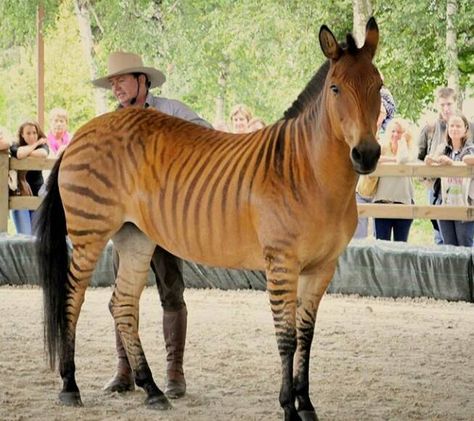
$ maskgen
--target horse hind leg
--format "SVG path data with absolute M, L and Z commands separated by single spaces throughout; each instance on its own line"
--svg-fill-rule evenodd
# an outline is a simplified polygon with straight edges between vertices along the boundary
M 109 306 L 135 378 L 136 385 L 143 388 L 147 394 L 146 405 L 154 409 L 166 410 L 171 408 L 169 401 L 154 381 L 142 347 L 138 332 L 139 318 L 139 300 L 146 283 L 152 255 L 156 246 L 150 239 L 133 224 L 127 222 L 112 238 L 119 257 L 119 264 L 115 286 Z
M 301 420 L 306 421 L 317 421 L 317 415 L 309 396 L 309 371 L 310 353 L 313 337 L 318 307 L 321 299 L 325 292 L 327 287 L 333 276 L 336 264 L 329 264 L 322 269 L 318 268 L 318 271 L 309 275 L 300 275 L 298 286 L 298 301 L 296 313 L 297 345 L 294 361 L 294 377 L 293 382 L 298 414 Z
M 75 344 L 77 323 L 82 305 L 84 301 L 85 291 L 89 284 L 98 259 L 105 245 L 104 240 L 91 241 L 86 247 L 73 241 L 73 248 L 71 261 L 67 277 L 67 283 L 65 290 L 64 315 L 57 315 L 65 318 L 61 336 L 59 370 L 63 383 L 63 387 L 59 395 L 59 399 L 61 403 L 67 406 L 82 406 L 79 389 L 76 383 L 75 376 Z

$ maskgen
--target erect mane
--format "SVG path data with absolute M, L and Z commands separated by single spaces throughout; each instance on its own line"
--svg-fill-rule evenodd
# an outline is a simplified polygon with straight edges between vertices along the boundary
M 291 106 L 285 111 L 283 119 L 288 119 L 295 118 L 303 112 L 308 104 L 314 103 L 315 99 L 320 95 L 323 89 L 326 77 L 328 73 L 329 69 L 329 62 L 327 59 L 323 65 L 322 65 L 309 82 L 304 89 L 298 96 Z

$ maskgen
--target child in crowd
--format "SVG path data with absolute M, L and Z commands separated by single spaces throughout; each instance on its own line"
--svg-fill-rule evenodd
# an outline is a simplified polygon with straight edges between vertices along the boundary
M 68 115 L 66 110 L 61 108 L 55 108 L 50 111 L 50 131 L 47 138 L 48 144 L 51 152 L 54 157 L 58 157 L 69 143 L 71 139 L 71 134 L 67 131 L 68 125 Z
M 26 121 L 18 129 L 18 141 L 9 148 L 12 158 L 23 159 L 30 157 L 47 158 L 49 151 L 46 136 L 36 121 Z M 28 171 L 19 171 L 18 178 L 18 183 L 23 183 L 24 189 L 23 194 L 30 194 L 38 197 L 38 193 L 44 182 L 41 171 L 33 170 Z M 12 211 L 13 220 L 18 234 L 32 235 L 32 222 L 34 211 L 20 209 Z
M 455 112 L 447 119 L 446 143 L 439 145 L 437 150 L 432 154 L 428 154 L 425 158 L 426 165 L 453 165 L 454 162 L 461 161 L 469 165 L 474 165 L 474 145 L 469 138 L 469 123 L 466 117 L 460 112 Z M 474 184 L 471 178 L 459 177 L 441 177 L 440 191 L 436 188 L 434 194 L 441 197 L 441 203 L 446 205 L 461 206 L 471 206 L 474 202 Z M 474 221 L 439 220 L 438 223 L 442 236 L 444 244 L 472 247 L 474 235 Z

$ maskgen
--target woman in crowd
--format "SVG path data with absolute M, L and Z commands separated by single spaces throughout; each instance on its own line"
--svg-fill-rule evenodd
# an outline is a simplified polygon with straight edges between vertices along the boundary
M 49 153 L 46 136 L 36 121 L 26 121 L 19 127 L 18 134 L 18 141 L 10 147 L 11 156 L 20 160 L 30 157 L 46 158 Z M 18 175 L 18 183 L 22 185 L 22 194 L 38 196 L 38 193 L 44 182 L 41 171 L 34 170 L 30 170 L 25 172 L 20 171 Z M 33 211 L 20 209 L 22 210 L 12 210 L 13 220 L 18 233 L 32 235 L 32 227 Z
M 236 104 L 232 109 L 230 115 L 230 120 L 233 133 L 244 133 L 248 132 L 248 123 L 252 118 L 252 114 L 246 106 L 242 104 Z
M 61 108 L 55 108 L 50 111 L 50 131 L 47 138 L 50 150 L 54 157 L 56 157 L 62 153 L 62 152 L 69 143 L 71 139 L 71 135 L 68 131 L 68 115 L 66 110 Z
M 381 156 L 379 162 L 394 162 L 402 164 L 416 160 L 416 146 L 414 143 L 409 123 L 405 120 L 400 118 L 395 118 L 387 125 L 387 129 L 382 137 L 382 147 Z M 409 204 L 414 204 L 414 192 L 413 183 L 411 177 L 381 177 L 378 181 L 377 188 L 374 197 L 374 203 Z M 375 218 L 375 235 L 377 239 L 388 240 L 392 240 L 392 233 L 394 241 L 407 241 L 412 221 L 411 219 L 387 218 Z
M 474 146 L 469 139 L 469 123 L 466 117 L 460 112 L 456 112 L 450 116 L 447 123 L 446 140 L 446 145 L 440 145 L 437 151 L 432 155 L 427 155 L 425 159 L 426 165 L 453 165 L 454 162 L 462 161 L 469 165 L 474 165 Z M 474 184 L 471 178 L 461 177 L 441 177 L 440 189 L 441 203 L 446 205 L 463 206 L 471 206 L 474 202 Z M 474 235 L 474 221 L 439 220 L 438 222 L 445 245 L 446 244 L 472 247 Z M 440 194 L 436 190 L 435 195 Z

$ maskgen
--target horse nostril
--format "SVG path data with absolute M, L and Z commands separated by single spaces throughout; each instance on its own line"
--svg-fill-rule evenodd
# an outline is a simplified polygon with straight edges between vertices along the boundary
M 354 147 L 352 150 L 352 158 L 354 162 L 360 162 L 362 156 L 360 152 L 358 151 L 357 147 Z

